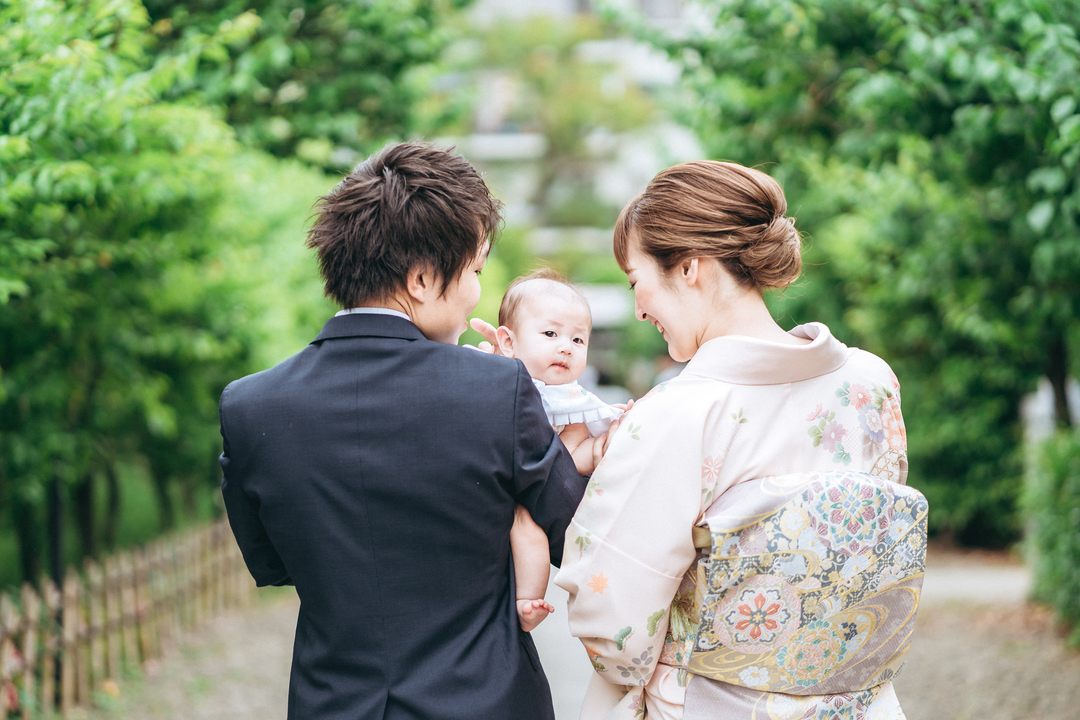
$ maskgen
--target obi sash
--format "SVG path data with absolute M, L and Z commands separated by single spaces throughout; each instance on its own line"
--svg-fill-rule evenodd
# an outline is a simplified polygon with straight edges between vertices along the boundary
M 740 483 L 723 493 L 703 516 L 702 527 L 695 528 L 695 542 L 702 551 L 674 605 L 668 662 L 675 661 L 695 675 L 720 682 L 715 690 L 764 699 L 775 693 L 797 696 L 863 696 L 869 702 L 900 669 L 909 650 L 925 567 L 928 502 L 919 491 L 863 472 L 833 472 L 772 476 Z M 679 627 L 689 630 L 679 638 Z

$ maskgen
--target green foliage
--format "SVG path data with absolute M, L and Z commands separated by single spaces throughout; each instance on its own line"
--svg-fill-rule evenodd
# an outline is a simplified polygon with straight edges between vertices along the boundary
M 316 196 L 333 184 L 322 174 L 241 152 L 231 128 L 209 109 L 159 99 L 174 83 L 192 79 L 192 67 L 242 36 L 233 25 L 212 36 L 189 37 L 173 55 L 152 60 L 143 53 L 147 12 L 134 0 L 94 0 L 76 7 L 56 1 L 0 7 L 0 65 L 8 69 L 0 79 L 0 398 L 0 499 L 19 538 L 22 573 L 30 580 L 40 571 L 46 488 L 60 481 L 76 520 L 82 555 L 116 542 L 122 504 L 136 501 L 121 495 L 133 471 L 151 480 L 158 506 L 154 525 L 167 528 L 187 514 L 202 512 L 218 480 L 217 400 L 225 383 L 288 353 L 284 347 L 326 316 L 312 265 L 295 270 L 303 220 Z M 265 242 L 288 232 L 294 249 L 282 250 Z M 277 290 L 307 294 L 287 304 Z
M 315 166 L 332 170 L 348 170 L 362 157 L 391 139 L 403 139 L 417 130 L 413 107 L 427 91 L 428 71 L 451 37 L 446 20 L 463 4 L 463 0 L 372 0 L 364 2 L 338 2 L 334 0 L 211 0 L 195 4 L 170 0 L 146 0 L 159 53 L 167 55 L 196 37 L 239 26 L 253 26 L 255 36 L 218 46 L 216 53 L 202 57 L 189 81 L 171 88 L 172 97 L 195 92 L 202 102 L 224 107 L 226 119 L 244 143 L 284 157 L 295 156 Z
M 804 285 L 771 302 L 779 313 L 800 320 L 825 319 L 841 337 L 884 355 L 900 376 L 911 442 L 911 478 L 932 500 L 932 526 L 976 544 L 1001 544 L 1015 538 L 1020 443 L 1019 400 L 1041 374 L 1049 375 L 1063 404 L 1069 334 L 1080 309 L 1080 118 L 1075 78 L 1080 70 L 1080 6 L 1075 3 L 998 0 L 977 3 L 846 0 L 741 0 L 706 4 L 715 15 L 711 29 L 681 40 L 651 36 L 685 67 L 685 81 L 694 98 L 687 112 L 714 156 L 759 166 L 781 179 L 800 227 L 812 236 Z
M 1054 607 L 1062 622 L 1072 628 L 1068 641 L 1075 646 L 1080 645 L 1080 437 L 1071 432 L 1061 432 L 1040 445 L 1027 475 L 1023 499 L 1028 535 L 1027 541 L 1034 567 L 1034 597 Z

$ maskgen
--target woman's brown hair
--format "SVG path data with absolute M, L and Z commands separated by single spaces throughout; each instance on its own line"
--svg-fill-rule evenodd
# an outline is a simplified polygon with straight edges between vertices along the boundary
M 621 268 L 627 269 L 631 232 L 635 235 L 639 250 L 655 260 L 666 276 L 685 260 L 694 257 L 716 258 L 743 286 L 761 288 L 784 288 L 798 278 L 801 271 L 801 239 L 792 218 L 786 217 L 787 203 L 780 185 L 765 173 L 733 163 L 714 161 L 691 161 L 662 170 L 650 183 L 644 192 L 629 202 L 617 221 L 614 234 L 614 253 Z

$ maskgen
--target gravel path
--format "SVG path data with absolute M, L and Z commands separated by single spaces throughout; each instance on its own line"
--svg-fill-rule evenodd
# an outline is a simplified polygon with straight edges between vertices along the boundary
M 1024 602 L 1029 586 L 1028 571 L 1002 554 L 954 552 L 932 547 L 912 653 L 895 687 L 909 720 L 1077 720 L 1080 716 L 1080 652 L 1065 650 L 1047 609 Z M 285 720 L 289 663 L 298 604 L 290 591 L 274 590 L 264 594 L 252 610 L 219 618 L 144 677 L 124 681 L 120 699 L 105 698 L 109 706 L 89 714 L 89 720 Z M 565 620 L 565 594 L 553 586 L 547 597 L 559 610 L 533 633 L 551 683 L 558 720 L 575 720 L 591 669 L 579 644 L 567 635 Z

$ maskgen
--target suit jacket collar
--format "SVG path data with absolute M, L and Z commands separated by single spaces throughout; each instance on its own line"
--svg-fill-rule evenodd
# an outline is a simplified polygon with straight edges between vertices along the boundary
M 330 318 L 312 344 L 319 343 L 328 339 L 351 337 L 382 337 L 415 340 L 426 339 L 420 330 L 410 321 L 395 316 L 382 314 L 349 314 Z

